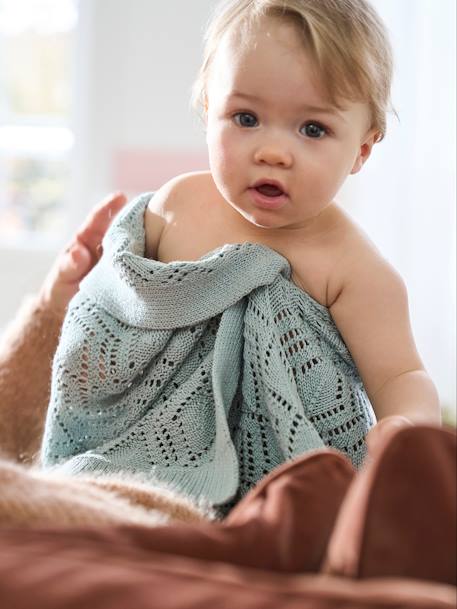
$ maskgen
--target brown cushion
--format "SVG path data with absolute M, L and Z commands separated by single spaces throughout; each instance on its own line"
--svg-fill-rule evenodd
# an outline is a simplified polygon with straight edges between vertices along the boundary
M 422 579 L 452 584 L 456 584 L 456 538 L 456 452 L 457 437 L 454 429 L 425 426 L 418 426 L 400 429 L 380 454 L 364 467 L 352 483 L 341 508 L 329 546 L 324 572 L 364 578 L 397 576 Z

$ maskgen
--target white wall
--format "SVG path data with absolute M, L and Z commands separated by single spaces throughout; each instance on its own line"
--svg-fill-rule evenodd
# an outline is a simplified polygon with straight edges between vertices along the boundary
M 372 156 L 359 174 L 350 178 L 342 195 L 344 203 L 402 275 L 408 288 L 413 329 L 420 354 L 439 389 L 441 401 L 455 410 L 456 331 L 455 308 L 456 302 L 455 281 L 456 273 L 455 240 L 456 212 L 455 110 L 456 36 L 456 5 L 454 0 L 371 0 L 387 24 L 394 49 L 395 69 L 392 97 L 399 119 L 390 115 L 386 139 L 374 148 Z
M 202 149 L 205 145 L 201 126 L 189 107 L 191 85 L 199 67 L 204 26 L 214 0 L 152 2 L 148 0 L 96 0 L 81 0 L 81 51 L 77 63 L 78 87 L 86 93 L 84 99 L 78 98 L 75 110 L 75 126 L 77 137 L 77 172 L 74 189 L 76 217 L 81 217 L 94 201 L 113 188 L 112 172 L 113 156 L 118 149 L 126 148 Z

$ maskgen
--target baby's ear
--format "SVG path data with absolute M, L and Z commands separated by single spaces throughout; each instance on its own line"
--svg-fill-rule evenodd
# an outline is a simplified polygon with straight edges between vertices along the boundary
M 350 173 L 353 174 L 358 173 L 370 155 L 374 144 L 378 141 L 379 137 L 379 131 L 375 130 L 370 130 L 364 140 L 361 144 L 358 153 L 352 169 Z

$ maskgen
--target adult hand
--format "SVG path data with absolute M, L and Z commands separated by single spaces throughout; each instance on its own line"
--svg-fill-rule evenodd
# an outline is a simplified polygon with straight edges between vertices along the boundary
M 42 304 L 58 313 L 64 313 L 70 300 L 78 291 L 80 282 L 98 261 L 102 253 L 102 240 L 113 218 L 125 204 L 127 199 L 123 193 L 115 193 L 102 200 L 91 212 L 64 251 L 60 253 L 47 276 L 40 291 L 40 300 Z

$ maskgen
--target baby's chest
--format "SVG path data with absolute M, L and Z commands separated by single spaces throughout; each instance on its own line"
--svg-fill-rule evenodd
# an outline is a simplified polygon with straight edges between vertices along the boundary
M 192 261 L 197 260 L 206 254 L 228 243 L 239 243 L 238 239 L 233 240 L 234 236 L 227 231 L 223 232 L 219 230 L 216 226 L 211 226 L 203 218 L 199 223 L 193 219 L 186 220 L 177 220 L 172 223 L 166 225 L 163 231 L 158 245 L 157 254 L 157 258 L 160 262 L 167 263 L 178 261 Z
M 307 245 L 287 240 L 282 241 L 270 239 L 266 232 L 260 239 L 259 235 L 244 234 L 235 228 L 217 222 L 213 222 L 211 218 L 202 216 L 198 218 L 194 217 L 175 217 L 173 222 L 167 224 L 162 233 L 157 251 L 157 258 L 160 262 L 167 263 L 179 260 L 186 261 L 197 260 L 208 253 L 226 244 L 243 242 L 260 243 L 276 251 L 287 259 L 291 267 L 291 279 L 300 288 L 321 304 L 329 307 L 329 278 L 337 257 L 331 248 L 324 247 L 319 244 Z
M 270 247 L 286 258 L 291 266 L 291 280 L 301 289 L 309 294 L 315 300 L 326 307 L 330 305 L 331 288 L 329 284 L 333 260 L 330 253 L 325 254 L 313 248 L 295 248 L 285 245 L 268 243 L 268 239 L 257 240 L 240 238 L 240 235 L 219 234 L 217 228 L 212 231 L 191 230 L 181 230 L 175 225 L 164 232 L 160 241 L 157 258 L 161 262 L 167 263 L 179 260 L 197 260 L 206 254 L 228 243 L 240 243 L 246 241 L 261 243 Z

